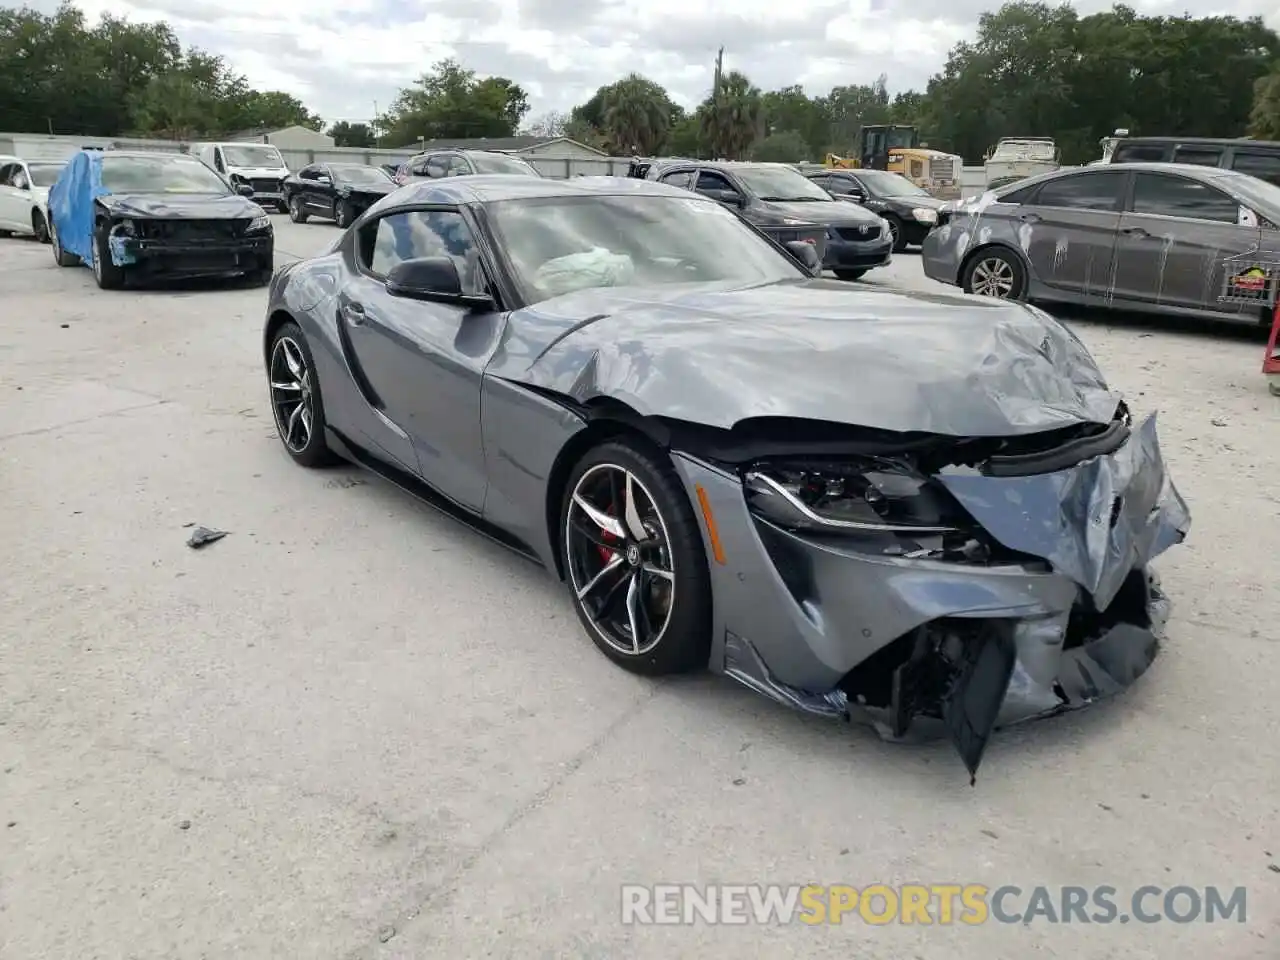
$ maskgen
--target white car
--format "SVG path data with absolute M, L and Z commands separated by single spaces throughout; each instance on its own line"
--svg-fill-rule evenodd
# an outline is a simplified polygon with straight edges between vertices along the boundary
M 48 192 L 66 164 L 65 161 L 25 161 L 15 156 L 0 156 L 0 235 L 15 234 L 33 235 L 42 243 L 49 243 Z

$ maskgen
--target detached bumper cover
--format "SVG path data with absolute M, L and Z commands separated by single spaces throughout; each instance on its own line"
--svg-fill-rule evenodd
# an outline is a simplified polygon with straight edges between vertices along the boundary
M 269 233 L 236 240 L 187 242 L 142 239 L 113 235 L 109 240 L 113 263 L 120 266 L 131 265 L 151 272 L 187 276 L 235 274 L 272 266 L 275 238 Z
M 949 735 L 973 775 L 993 728 L 1080 707 L 1129 687 L 1156 657 L 1170 606 L 1149 563 L 1187 535 L 1190 512 L 1165 472 L 1152 415 L 1115 451 L 1055 472 L 1023 477 L 997 477 L 954 471 L 936 476 L 992 538 L 1026 560 L 986 565 L 892 556 L 780 529 L 749 512 L 738 476 L 687 456 L 674 459 L 695 504 L 701 486 L 717 527 L 725 563 L 711 563 L 716 610 L 712 666 L 775 700 L 811 713 L 869 721 L 890 740 Z M 912 648 L 938 650 L 950 643 L 958 652 L 943 695 L 926 704 L 917 690 L 929 678 L 913 675 Z

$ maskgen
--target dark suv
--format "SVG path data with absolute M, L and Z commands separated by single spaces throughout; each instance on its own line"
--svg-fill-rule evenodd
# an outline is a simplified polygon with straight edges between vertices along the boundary
M 808 239 L 820 248 L 824 268 L 832 270 L 840 279 L 857 280 L 869 270 L 890 263 L 894 238 L 884 219 L 856 204 L 837 200 L 787 164 L 736 162 L 674 161 L 652 164 L 645 178 L 695 191 L 737 210 L 743 218 L 781 242 Z
M 1191 164 L 1234 170 L 1280 186 L 1280 142 L 1243 139 L 1152 137 L 1126 137 L 1117 141 L 1111 155 L 1110 163 L 1149 162 Z
M 454 149 L 441 149 L 415 155 L 399 166 L 394 178 L 398 184 L 403 185 L 417 179 L 431 179 L 482 174 L 501 174 L 540 177 L 539 172 L 529 163 L 517 157 L 502 153 L 486 151 Z

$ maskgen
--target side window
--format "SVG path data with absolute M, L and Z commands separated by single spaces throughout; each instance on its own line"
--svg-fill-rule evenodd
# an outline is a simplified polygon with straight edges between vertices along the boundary
M 413 161 L 409 165 L 409 175 L 415 177 L 425 177 L 430 175 L 428 171 L 429 169 L 430 158 L 423 158 Z
M 1112 156 L 1112 163 L 1135 162 L 1165 162 L 1169 159 L 1168 154 L 1169 149 L 1167 145 L 1151 144 L 1124 144 L 1117 147 Z
M 835 179 L 827 175 L 817 175 L 807 178 L 821 189 L 830 191 L 839 187 L 841 185 Z
M 731 191 L 738 194 L 736 188 L 722 174 L 712 171 L 699 171 L 696 184 L 695 191 Z
M 676 187 L 684 189 L 691 189 L 694 171 L 688 170 L 683 170 L 664 175 L 660 178 L 660 182 Z
M 1232 169 L 1250 175 L 1280 186 L 1280 152 L 1249 151 L 1236 149 L 1232 163 Z
M 1018 205 L 1027 202 L 1032 193 L 1038 188 L 1035 185 L 1015 190 L 998 198 L 998 202 L 1005 204 Z
M 298 174 L 299 179 L 316 180 L 317 167 L 313 165 L 302 168 Z
M 28 175 L 21 164 L 14 164 L 9 176 L 8 182 L 14 187 L 18 189 L 25 190 L 29 188 L 30 182 Z
M 1099 172 L 1064 177 L 1043 184 L 1034 202 L 1038 206 L 1101 211 L 1116 210 L 1119 204 L 1125 177 L 1123 173 L 1106 173 Z
M 1138 213 L 1224 222 L 1234 224 L 1238 223 L 1239 203 L 1227 194 L 1197 181 L 1165 174 L 1139 173 L 1134 181 L 1133 212 Z
M 0 186 L 12 186 L 11 178 L 15 171 L 20 168 L 15 164 L 12 163 L 0 165 Z
M 410 211 L 388 215 L 362 228 L 358 254 L 363 266 L 377 277 L 385 277 L 395 265 L 405 260 L 429 257 L 450 257 L 457 267 L 464 291 L 468 293 L 483 293 L 489 289 L 480 262 L 479 252 L 470 229 L 460 213 L 450 211 Z
M 1179 163 L 1219 167 L 1223 156 L 1223 149 L 1218 147 L 1181 146 L 1175 150 L 1173 161 Z
M 434 155 L 427 158 L 425 162 L 425 176 L 432 178 L 441 178 L 448 175 L 448 165 L 447 158 L 442 155 Z
M 470 175 L 474 172 L 468 160 L 463 155 L 451 155 L 444 158 L 446 165 L 446 176 L 465 176 Z

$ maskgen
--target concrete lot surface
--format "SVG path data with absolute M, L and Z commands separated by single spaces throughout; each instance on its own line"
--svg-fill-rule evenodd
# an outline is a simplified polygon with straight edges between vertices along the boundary
M 259 350 L 263 289 L 99 293 L 87 269 L 57 269 L 46 246 L 0 239 L 0 958 L 120 958 L 839 958 L 843 960 L 1025 960 L 1036 957 L 1246 960 L 1280 955 L 1280 408 L 1259 373 L 1263 344 L 1256 331 L 1088 315 L 1070 320 L 1139 412 L 1159 407 L 1166 456 L 1194 515 L 1191 537 L 1160 565 L 1176 609 L 1165 654 L 1128 696 L 1092 710 L 999 734 L 974 789 L 948 746 L 887 746 L 868 730 L 803 718 L 720 679 L 646 682 L 609 665 L 584 636 L 560 587 L 542 572 L 352 468 L 311 473 L 291 465 L 273 434 Z M 1123 910 L 1140 886 L 1247 887 L 1246 923 L 870 925 L 852 916 L 839 926 L 622 926 L 619 886 L 671 882 L 868 884 L 1112 885 Z M 317 251 L 334 238 L 333 226 L 275 219 L 280 260 Z M 931 288 L 912 253 L 867 278 L 877 284 Z M 184 545 L 193 523 L 231 532 L 198 553 Z

